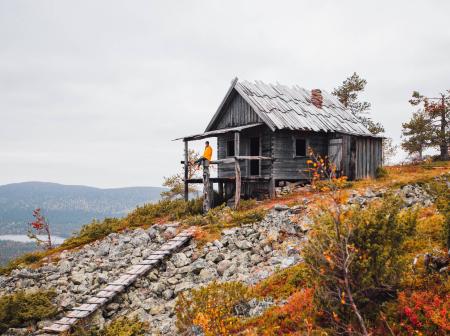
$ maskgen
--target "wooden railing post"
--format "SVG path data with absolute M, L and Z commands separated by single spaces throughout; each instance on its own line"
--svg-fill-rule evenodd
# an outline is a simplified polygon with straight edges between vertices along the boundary
M 235 189 L 235 203 L 234 205 L 235 209 L 238 209 L 240 201 L 241 193 L 241 173 L 239 160 L 236 157 L 235 160 L 235 184 L 236 182 Z
M 234 206 L 236 210 L 239 206 L 241 194 L 241 172 L 239 159 L 236 157 L 240 156 L 240 134 L 239 132 L 235 132 L 234 136 L 235 154 L 235 202 Z
M 203 212 L 206 213 L 210 210 L 211 206 L 212 194 L 212 189 L 210 183 L 210 182 L 209 161 L 205 159 L 204 161 L 203 159 Z
M 189 160 L 188 146 L 188 142 L 186 139 L 184 142 L 184 197 L 185 201 L 188 201 L 189 197 L 188 181 L 188 177 L 189 167 L 188 168 L 189 163 L 188 158 Z

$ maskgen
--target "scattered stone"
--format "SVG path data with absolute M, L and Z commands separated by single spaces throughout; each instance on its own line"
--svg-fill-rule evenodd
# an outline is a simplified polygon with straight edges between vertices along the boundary
M 176 253 L 171 259 L 171 260 L 175 267 L 179 268 L 187 265 L 190 263 L 190 259 L 186 257 L 187 256 L 183 253 Z
M 289 206 L 288 206 L 284 204 L 277 204 L 275 205 L 274 206 L 274 210 L 279 211 L 285 211 L 290 209 Z

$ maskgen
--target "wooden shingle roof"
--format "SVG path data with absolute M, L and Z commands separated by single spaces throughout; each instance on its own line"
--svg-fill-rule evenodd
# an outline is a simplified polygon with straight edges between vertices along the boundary
M 205 131 L 211 131 L 214 124 L 215 120 L 219 118 L 222 108 L 226 105 L 226 101 L 233 95 L 230 94 L 234 89 L 242 96 L 264 122 L 274 131 L 280 129 L 300 130 L 320 132 L 334 132 L 366 136 L 373 136 L 373 134 L 364 126 L 360 120 L 341 104 L 337 98 L 322 90 L 323 101 L 322 108 L 316 107 L 311 101 L 311 91 L 297 86 L 289 86 L 278 84 L 267 84 L 261 81 L 250 82 L 248 81 L 240 81 L 236 78 L 232 83 L 231 87 L 215 115 Z

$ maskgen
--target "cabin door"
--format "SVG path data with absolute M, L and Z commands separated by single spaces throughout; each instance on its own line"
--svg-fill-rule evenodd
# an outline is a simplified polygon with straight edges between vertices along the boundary
M 250 156 L 260 156 L 260 138 L 258 137 L 254 137 L 250 138 Z M 259 176 L 260 174 L 260 160 L 250 160 L 250 175 L 253 176 Z
M 335 166 L 337 174 L 339 175 L 342 170 L 342 159 L 343 147 L 343 143 L 342 139 L 331 139 L 329 140 L 328 149 L 328 154 L 329 162 Z

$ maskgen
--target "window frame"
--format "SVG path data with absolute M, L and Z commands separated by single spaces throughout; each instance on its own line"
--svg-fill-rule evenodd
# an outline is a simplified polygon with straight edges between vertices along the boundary
M 235 141 L 234 139 L 230 139 L 226 141 L 226 157 L 234 157 L 235 155 Z M 230 155 L 230 149 L 231 147 L 232 149 L 232 155 Z M 230 142 L 232 145 L 230 148 Z
M 296 158 L 304 158 L 308 157 L 308 149 L 309 143 L 308 139 L 304 137 L 294 136 L 293 139 L 293 157 Z M 304 153 L 306 154 L 302 155 L 297 155 L 297 141 L 299 140 L 303 140 L 305 144 Z

